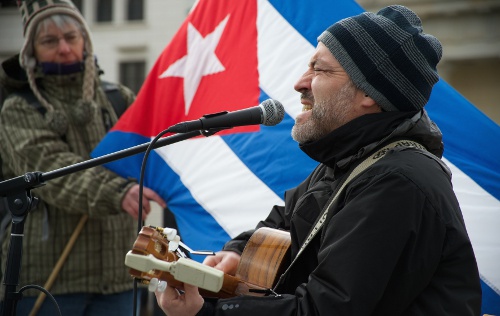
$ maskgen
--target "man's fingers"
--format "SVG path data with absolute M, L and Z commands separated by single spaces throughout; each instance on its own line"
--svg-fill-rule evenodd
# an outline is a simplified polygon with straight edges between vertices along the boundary
M 186 296 L 191 297 L 195 295 L 199 295 L 199 291 L 197 286 L 190 285 L 188 284 L 184 284 L 184 292 Z

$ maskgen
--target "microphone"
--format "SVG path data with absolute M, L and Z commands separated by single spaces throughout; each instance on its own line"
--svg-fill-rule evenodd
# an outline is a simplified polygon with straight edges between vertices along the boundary
M 207 114 L 197 120 L 188 121 L 179 123 L 172 126 L 167 129 L 168 132 L 177 133 L 185 133 L 198 130 L 221 129 L 227 129 L 239 126 L 253 125 L 262 124 L 268 126 L 273 126 L 281 122 L 284 117 L 284 107 L 278 100 L 268 99 L 257 106 L 232 112 L 225 111 L 213 114 Z

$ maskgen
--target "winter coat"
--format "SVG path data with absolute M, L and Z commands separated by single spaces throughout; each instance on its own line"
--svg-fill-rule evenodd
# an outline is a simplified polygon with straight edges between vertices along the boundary
M 25 224 L 19 286 L 30 284 L 44 285 L 57 262 L 82 215 L 87 214 L 89 218 L 50 290 L 53 295 L 83 292 L 109 294 L 132 289 L 133 283 L 124 262 L 125 255 L 133 244 L 136 234 L 137 222 L 120 207 L 125 193 L 133 183 L 103 167 L 99 166 L 48 181 L 44 186 L 32 190 L 32 194 L 42 199 L 39 205 L 27 215 Z M 45 117 L 49 112 L 42 114 L 22 96 L 10 94 L 4 102 L 0 117 L 0 145 L 3 171 L 6 180 L 33 171 L 48 172 L 90 159 L 90 153 L 107 132 L 103 119 L 104 114 L 114 124 L 118 118 L 100 85 L 97 73 L 95 80 L 94 106 L 87 109 L 88 121 L 77 123 L 75 117 L 82 111 L 76 105 L 82 94 L 82 72 L 63 75 L 47 75 L 37 74 L 37 84 L 46 100 L 58 111 L 63 112 L 69 124 L 63 136 L 50 128 Z M 11 93 L 28 86 L 15 57 L 3 63 L 0 72 L 0 83 Z M 2 271 L 5 271 L 10 232 L 3 236 L 2 255 Z M 134 93 L 120 84 L 118 89 L 130 105 L 134 99 Z M 38 295 L 38 291 L 24 291 L 24 295 Z M 4 297 L 2 286 L 0 295 Z
M 219 300 L 214 304 L 206 303 L 200 314 L 231 315 L 398 315 L 480 315 L 481 291 L 477 265 L 458 202 L 452 189 L 451 174 L 440 158 L 443 152 L 441 134 L 423 110 L 411 113 L 389 112 L 366 115 L 354 120 L 314 143 L 301 144 L 302 151 L 321 163 L 307 179 L 297 187 L 286 192 L 285 206 L 275 206 L 266 220 L 259 223 L 257 227 L 269 227 L 289 230 L 291 237 L 291 257 L 294 258 L 326 204 L 352 169 L 366 157 L 394 140 L 407 139 L 423 144 L 429 152 L 408 148 L 396 148 L 390 151 L 380 160 L 351 181 L 340 195 L 329 212 L 324 226 L 300 255 L 278 288 L 279 296 L 258 297 L 246 296 Z M 225 245 L 224 249 L 241 253 L 253 230 L 238 236 Z

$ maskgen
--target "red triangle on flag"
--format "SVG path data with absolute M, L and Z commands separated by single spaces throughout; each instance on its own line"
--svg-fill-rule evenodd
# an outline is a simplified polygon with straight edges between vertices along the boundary
M 212 0 L 200 2 L 187 18 L 170 43 L 164 50 L 148 75 L 132 107 L 126 112 L 113 129 L 136 133 L 148 137 L 154 136 L 170 126 L 180 122 L 198 119 L 204 115 L 224 111 L 233 111 L 258 105 L 260 92 L 259 87 L 257 49 L 257 3 L 253 0 Z M 223 132 L 228 133 L 258 131 L 259 125 L 234 128 Z

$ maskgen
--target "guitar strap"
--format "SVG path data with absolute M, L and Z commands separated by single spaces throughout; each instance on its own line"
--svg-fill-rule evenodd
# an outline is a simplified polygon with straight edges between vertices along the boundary
M 308 236 L 302 245 L 297 254 L 287 269 L 280 277 L 273 289 L 273 293 L 275 291 L 286 275 L 310 242 L 322 228 L 325 222 L 330 209 L 344 189 L 354 178 L 386 155 L 392 148 L 399 147 L 415 148 L 420 150 L 427 151 L 424 146 L 414 141 L 406 140 L 400 140 L 391 143 L 380 149 L 372 155 L 368 157 L 354 168 L 347 178 L 342 184 L 336 193 L 323 210 L 321 215 L 311 230 Z

